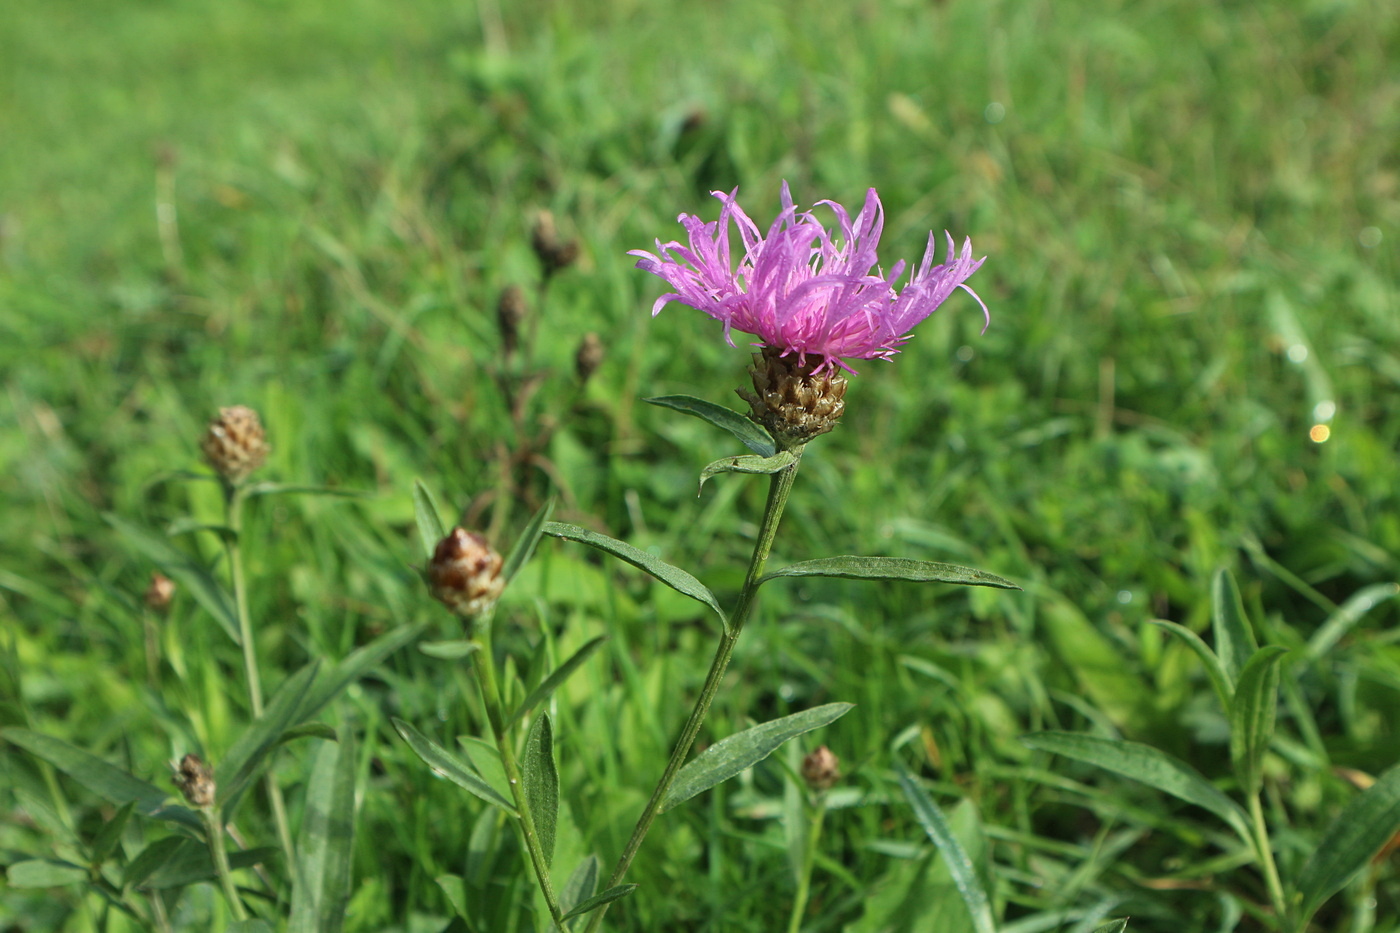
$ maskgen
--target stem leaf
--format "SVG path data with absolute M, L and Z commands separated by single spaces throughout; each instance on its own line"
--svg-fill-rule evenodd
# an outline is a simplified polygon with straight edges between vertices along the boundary
M 566 920 L 580 916 L 628 895 L 637 889 L 638 885 L 629 883 L 615 886 L 585 900 L 563 915 L 562 919 Z
M 1280 673 L 1279 663 L 1288 650 L 1274 644 L 1255 651 L 1240 673 L 1236 686 L 1234 701 L 1230 709 L 1230 742 L 1232 763 L 1242 790 L 1249 795 L 1257 794 L 1262 780 L 1262 760 L 1273 734 L 1276 720 Z
M 28 859 L 11 864 L 6 870 L 6 879 L 9 886 L 16 888 L 41 888 L 58 887 L 87 882 L 89 878 L 89 872 L 85 867 L 66 861 L 55 859 Z
M 1252 838 L 1247 817 L 1243 809 L 1186 762 L 1146 744 L 1074 733 L 1048 731 L 1023 736 L 1020 741 L 1029 747 L 1091 764 L 1140 782 L 1207 810 L 1225 821 L 1249 844 Z
M 262 716 L 252 723 L 237 739 L 216 767 L 217 800 L 225 822 L 229 819 L 243 792 L 256 775 L 266 757 L 279 742 L 283 734 L 295 721 L 319 668 L 319 662 L 313 661 L 287 679 L 272 697 Z
M 1223 709 L 1228 714 L 1232 707 L 1234 695 L 1233 681 L 1220 659 L 1200 637 L 1189 629 L 1176 623 L 1164 620 L 1153 620 L 1151 624 L 1164 629 L 1178 638 L 1194 651 L 1201 661 L 1211 681 Z
M 1251 626 L 1245 613 L 1240 592 L 1232 574 L 1222 567 L 1214 576 L 1211 587 L 1213 628 L 1216 651 L 1233 684 L 1237 681 L 1246 662 L 1254 653 L 1258 646 Z
M 216 880 L 216 874 L 208 846 L 203 840 L 181 839 L 164 864 L 146 880 L 145 887 L 157 889 L 165 889 L 181 887 L 194 883 Z M 230 869 L 235 870 L 251 867 L 276 858 L 281 854 L 277 847 L 259 847 L 252 849 L 230 852 L 228 856 Z
M 501 576 L 507 585 L 533 554 L 542 535 L 544 527 L 553 511 L 555 500 L 551 497 L 535 514 L 515 542 L 503 565 Z
M 599 533 L 588 530 L 576 525 L 548 521 L 544 527 L 544 534 L 578 542 L 603 551 L 647 573 L 659 581 L 677 591 L 710 607 L 727 626 L 727 619 L 714 594 L 691 574 L 629 544 Z
M 1302 658 L 1306 662 L 1314 662 L 1326 654 L 1352 628 L 1358 623 L 1365 614 L 1385 600 L 1400 595 L 1400 586 L 1395 583 L 1382 583 L 1367 586 L 1348 599 L 1320 626 L 1309 641 Z
M 481 648 L 477 641 L 458 639 L 441 641 L 425 642 L 418 646 L 418 650 L 425 655 L 442 660 L 458 660 L 469 656 Z
M 426 629 L 426 623 L 401 627 L 388 632 L 355 650 L 328 670 L 320 677 L 309 691 L 296 717 L 296 722 L 303 722 L 315 716 L 328 705 L 347 687 L 383 662 L 386 658 L 414 640 Z
M 593 653 L 607 641 L 610 636 L 602 635 L 594 638 L 585 644 L 567 660 L 555 670 L 529 694 L 507 720 L 507 729 L 515 724 L 535 706 L 550 696 Z
M 246 485 L 243 489 L 243 495 L 248 498 L 267 495 L 288 494 L 317 495 L 352 498 L 368 498 L 371 494 L 364 490 L 329 486 L 286 484 L 270 482 L 261 482 Z
M 799 455 L 790 450 L 782 450 L 770 456 L 744 455 L 721 458 L 707 465 L 700 474 L 699 487 L 701 491 L 706 481 L 719 473 L 732 472 L 751 474 L 770 474 L 777 473 L 797 462 Z
M 431 557 L 437 545 L 447 534 L 436 499 L 424 483 L 420 480 L 415 479 L 412 494 L 416 523 L 426 558 Z
M 299 836 L 297 871 L 294 878 L 288 933 L 341 933 L 351 891 L 352 861 L 354 848 L 355 756 L 353 737 L 347 729 L 337 742 L 323 743 L 317 750 L 307 788 L 305 811 Z
M 559 895 L 559 903 L 566 916 L 576 907 L 584 902 L 595 894 L 601 870 L 601 864 L 597 854 L 590 854 L 578 866 L 570 876 Z
M 494 789 L 463 761 L 454 754 L 426 737 L 413 726 L 395 717 L 392 721 L 394 728 L 415 753 L 434 771 L 478 797 L 504 810 L 512 816 L 518 816 L 518 812 L 511 803 Z
M 558 809 L 558 776 L 553 756 L 551 723 L 547 714 L 541 713 L 531 724 L 526 740 L 522 765 L 525 796 L 546 867 L 552 862 L 555 846 Z
M 776 447 L 770 436 L 757 425 L 742 414 L 707 400 L 685 395 L 645 398 L 646 403 L 692 415 L 728 432 L 756 454 L 762 457 L 772 457 L 776 452 Z
M 900 785 L 918 820 L 943 857 L 954 883 L 966 905 L 977 933 L 995 933 L 995 925 L 988 896 L 971 859 L 954 834 L 946 818 L 931 797 L 902 766 L 896 769 Z
M 1308 917 L 1324 902 L 1348 883 L 1400 829 L 1400 765 L 1383 773 L 1374 784 L 1349 801 L 1325 832 L 1298 876 L 1297 889 L 1302 895 L 1304 917 Z
M 765 758 L 786 741 L 831 723 L 854 707 L 851 703 L 838 702 L 827 704 L 767 722 L 732 735 L 712 745 L 681 768 L 661 804 L 658 812 L 665 812 L 696 795 L 740 773 Z
M 782 577 L 817 576 L 870 580 L 886 579 L 913 582 L 934 582 L 973 586 L 984 586 L 1017 590 L 1021 588 L 1007 580 L 985 571 L 952 564 L 901 558 L 844 555 L 801 562 L 764 575 L 759 583 Z
M 1128 918 L 1125 917 L 1114 920 L 1099 926 L 1094 929 L 1093 933 L 1126 933 L 1128 925 Z

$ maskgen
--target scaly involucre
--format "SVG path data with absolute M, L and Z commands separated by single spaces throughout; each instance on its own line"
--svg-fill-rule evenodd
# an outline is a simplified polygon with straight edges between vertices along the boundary
M 843 205 L 822 200 L 836 215 L 838 227 L 828 231 L 810 211 L 797 211 L 786 183 L 782 186 L 782 210 L 765 236 L 737 203 L 734 193 L 711 192 L 723 204 L 717 221 L 709 223 L 685 213 L 677 218 L 688 234 L 689 244 L 656 241 L 656 253 L 634 249 L 638 268 L 663 278 L 674 290 L 655 301 L 653 316 L 670 301 L 680 301 L 724 323 L 726 340 L 733 346 L 732 329 L 748 333 L 806 364 L 809 355 L 821 358 L 816 372 L 836 366 L 850 370 L 841 359 L 890 359 L 908 338 L 913 327 L 933 313 L 956 288 L 963 288 L 979 302 L 989 323 L 986 304 L 964 283 L 986 259 L 972 259 L 970 237 L 959 254 L 949 233 L 944 264 L 934 265 L 936 238 L 931 232 L 924 258 L 901 291 L 895 287 L 907 264 L 897 261 L 887 276 L 878 266 L 877 248 L 884 221 L 883 207 L 873 187 L 853 222 Z M 743 249 L 736 268 L 731 255 L 730 223 L 738 229 Z

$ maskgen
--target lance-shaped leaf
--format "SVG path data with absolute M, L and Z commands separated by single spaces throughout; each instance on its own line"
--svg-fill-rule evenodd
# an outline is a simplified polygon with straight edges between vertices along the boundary
M 243 792 L 258 773 L 267 755 L 277 745 L 285 731 L 294 723 L 319 668 L 319 662 L 312 662 L 288 678 L 273 696 L 260 717 L 246 728 L 217 765 L 215 774 L 219 806 L 225 820 L 229 819 Z
M 601 868 L 600 860 L 596 854 L 589 854 L 577 867 L 559 893 L 559 905 L 566 914 L 595 895 Z
M 120 808 L 112 818 L 104 822 L 92 845 L 90 856 L 93 863 L 102 863 L 111 855 L 120 841 L 130 817 L 135 810 L 135 800 Z
M 1095 928 L 1093 933 L 1126 933 L 1128 926 L 1128 918 L 1120 918 L 1108 922 Z
M 603 551 L 645 572 L 675 590 L 710 607 L 727 626 L 727 619 L 714 594 L 697 579 L 687 572 L 665 562 L 647 552 L 621 541 L 576 525 L 553 522 L 548 522 L 544 527 L 544 534 L 578 542 Z
M 1252 795 L 1258 792 L 1262 779 L 1262 760 L 1273 734 L 1276 720 L 1277 698 L 1280 675 L 1279 663 L 1288 650 L 1276 645 L 1262 648 L 1255 652 L 1240 673 L 1230 714 L 1230 739 L 1231 755 L 1236 777 L 1245 793 Z
M 1313 662 L 1325 655 L 1368 612 L 1383 601 L 1400 595 L 1400 586 L 1395 583 L 1382 583 L 1365 587 L 1346 600 L 1317 630 L 1309 641 L 1303 656 L 1304 661 Z
M 204 566 L 171 545 L 166 539 L 110 513 L 103 515 L 104 519 L 141 553 L 155 564 L 165 574 L 173 579 L 194 597 L 215 619 L 235 643 L 241 644 L 237 620 L 232 600 Z
M 759 584 L 782 577 L 818 576 L 870 580 L 886 579 L 913 582 L 934 582 L 973 586 L 984 586 L 1017 590 L 1022 588 L 1000 577 L 982 570 L 944 563 L 900 558 L 852 556 L 838 556 L 801 562 L 764 575 Z
M 415 480 L 412 493 L 416 524 L 425 555 L 430 558 L 438 544 L 447 534 L 436 499 L 421 480 Z
M 523 700 L 521 704 L 510 717 L 507 723 L 507 729 L 517 722 L 536 705 L 551 695 L 585 660 L 608 640 L 608 636 L 604 635 L 594 638 L 585 644 L 549 676 Z
M 117 805 L 135 804 L 136 812 L 151 818 L 173 822 L 193 830 L 202 831 L 204 823 L 197 814 L 185 807 L 164 805 L 171 794 L 139 778 L 59 739 L 20 728 L 7 728 L 0 733 L 8 741 L 43 759 L 104 800 Z
M 43 888 L 58 887 L 88 882 L 89 878 L 88 868 L 70 862 L 54 859 L 31 859 L 14 862 L 6 870 L 6 879 L 9 886 L 15 888 Z
M 700 793 L 736 775 L 765 758 L 787 740 L 832 723 L 854 707 L 851 703 L 838 702 L 827 704 L 764 723 L 727 737 L 706 749 L 683 767 L 662 802 L 659 812 L 664 812 Z
M 966 905 L 977 933 L 995 933 L 995 925 L 989 899 L 975 866 L 935 802 L 903 767 L 898 767 L 897 774 L 901 787 L 918 820 L 943 857 L 954 883 Z
M 533 554 L 554 506 L 554 501 L 551 497 L 536 513 L 516 541 L 504 562 L 501 574 L 504 581 L 508 584 Z
M 459 660 L 472 654 L 481 648 L 479 642 L 461 639 L 420 643 L 418 650 L 427 656 L 443 660 Z
M 298 837 L 297 868 L 294 878 L 288 933 L 338 933 L 343 929 L 346 909 L 351 891 L 351 875 L 354 840 L 355 750 L 352 735 L 347 731 L 338 742 L 323 743 L 317 750 L 307 787 L 305 812 Z
M 1353 876 L 1365 867 L 1380 849 L 1400 831 L 1400 765 L 1385 772 L 1373 784 L 1350 801 L 1327 829 L 1298 876 L 1297 889 L 1302 895 L 1305 921 L 1325 901 L 1344 887 Z
M 779 472 L 797 462 L 799 455 L 790 450 L 782 450 L 771 456 L 745 455 L 722 458 L 707 465 L 700 474 L 698 495 L 707 480 L 720 473 L 731 472 L 754 474 L 771 474 Z
M 225 933 L 275 933 L 274 928 L 262 919 L 255 918 L 231 922 L 225 929 Z
M 189 840 L 179 836 L 166 836 L 152 842 L 134 857 L 125 867 L 122 874 L 122 883 L 124 887 L 139 887 L 154 873 L 170 862 L 181 849 L 182 843 Z
M 547 866 L 552 862 L 555 846 L 558 805 L 558 776 L 553 756 L 551 723 L 547 714 L 540 714 L 532 723 L 526 739 L 522 766 L 524 791 L 537 838 Z
M 771 437 L 751 420 L 739 413 L 712 402 L 691 396 L 677 395 L 644 399 L 647 403 L 671 409 L 697 417 L 728 432 L 756 454 L 762 457 L 772 457 L 776 452 L 776 447 Z
M 429 739 L 407 722 L 394 718 L 392 722 L 394 728 L 415 753 L 433 770 L 480 798 L 504 810 L 513 816 L 518 816 L 518 812 L 511 803 L 494 789 L 465 762 L 451 752 Z
M 1222 567 L 1215 575 L 1212 582 L 1212 606 L 1213 630 L 1216 651 L 1233 684 L 1238 678 L 1246 662 L 1255 652 L 1257 644 L 1252 628 L 1245 613 L 1241 596 L 1232 574 Z
M 243 495 L 247 497 L 288 494 L 323 495 L 335 497 L 358 498 L 367 498 L 371 494 L 363 490 L 328 486 L 286 484 L 270 482 L 261 482 L 246 485 L 243 490 Z
M 583 915 L 630 894 L 637 889 L 638 885 L 629 883 L 616 886 L 608 889 L 584 901 L 563 915 L 562 919 L 567 920 Z
M 203 840 L 181 839 L 169 859 L 144 883 L 147 888 L 162 889 L 176 888 L 199 882 L 213 880 L 216 876 L 208 845 Z M 281 853 L 275 846 L 229 852 L 229 864 L 232 869 L 248 868 L 274 858 Z
M 394 629 L 355 650 L 320 676 L 308 691 L 296 718 L 296 722 L 303 722 L 315 716 L 334 700 L 348 686 L 376 668 L 391 655 L 417 638 L 427 626 L 426 622 Z
M 1176 623 L 1164 620 L 1153 620 L 1152 624 L 1164 629 L 1174 635 L 1194 651 L 1202 663 L 1219 699 L 1223 711 L 1228 715 L 1232 707 L 1234 692 L 1233 682 L 1219 658 L 1201 638 L 1189 629 Z
M 1030 747 L 1088 763 L 1140 782 L 1209 811 L 1225 821 L 1247 842 L 1252 842 L 1248 822 L 1244 810 L 1186 762 L 1145 744 L 1066 732 L 1041 732 L 1021 737 L 1022 743 Z

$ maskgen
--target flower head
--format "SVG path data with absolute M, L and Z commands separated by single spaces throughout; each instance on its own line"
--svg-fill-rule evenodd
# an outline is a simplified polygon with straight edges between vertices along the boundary
M 733 193 L 712 192 L 722 205 L 718 221 L 708 223 L 685 213 L 677 218 L 688 234 L 689 244 L 656 241 L 656 253 L 634 249 L 638 268 L 661 277 L 675 290 L 656 299 L 653 316 L 672 300 L 692 306 L 722 322 L 730 345 L 734 329 L 759 337 L 762 346 L 774 348 L 806 364 L 808 355 L 817 357 L 816 371 L 848 367 L 841 359 L 890 359 L 908 338 L 913 327 L 933 313 L 956 288 L 964 288 L 980 303 L 989 322 L 985 303 L 964 283 L 986 259 L 972 259 L 970 238 L 959 253 L 950 234 L 944 263 L 935 266 L 936 240 L 931 232 L 924 258 L 900 290 L 895 285 L 907 266 L 900 260 L 886 273 L 878 266 L 877 248 L 884 221 L 882 205 L 873 187 L 854 221 L 842 204 L 822 200 L 836 216 L 837 227 L 828 231 L 810 211 L 798 212 L 785 182 L 782 191 L 782 209 L 765 236 L 738 204 Z M 731 254 L 730 223 L 739 231 L 743 249 L 736 266 Z

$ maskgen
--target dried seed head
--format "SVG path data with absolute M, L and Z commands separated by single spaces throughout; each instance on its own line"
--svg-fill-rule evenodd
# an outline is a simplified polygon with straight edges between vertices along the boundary
M 844 397 L 848 384 L 844 376 L 830 368 L 817 376 L 811 371 L 822 364 L 821 358 L 810 358 L 804 366 L 796 353 L 785 357 L 779 348 L 765 347 L 760 355 L 755 353 L 750 371 L 754 390 L 738 389 L 737 393 L 750 404 L 750 419 L 768 429 L 782 448 L 796 447 L 834 428 L 844 411 Z
M 501 575 L 503 560 L 484 537 L 458 527 L 439 542 L 428 565 L 426 574 L 432 595 L 465 619 L 472 619 L 489 610 L 501 595 L 505 582 Z
M 506 354 L 513 354 L 518 346 L 521 326 L 528 314 L 528 307 L 523 290 L 517 285 L 512 284 L 502 291 L 498 301 L 497 310 L 498 329 L 501 335 L 503 347 Z
M 201 448 L 207 462 L 229 483 L 237 484 L 264 463 L 270 451 L 259 417 L 253 409 L 241 405 L 219 409 L 219 415 L 210 422 L 201 441 Z
M 803 758 L 800 771 L 803 779 L 811 790 L 819 792 L 829 790 L 841 778 L 839 758 L 825 746 L 821 746 Z
M 145 606 L 152 611 L 159 614 L 163 614 L 167 612 L 171 604 L 176 587 L 173 581 L 158 572 L 153 572 L 150 583 L 144 595 Z
M 173 782 L 190 805 L 199 808 L 209 807 L 213 805 L 216 797 L 216 786 L 212 768 L 205 764 L 197 754 L 188 753 L 174 767 Z
M 536 214 L 532 234 L 532 246 L 544 269 L 545 278 L 548 278 L 558 271 L 569 266 L 576 260 L 579 253 L 579 243 L 575 240 L 561 241 L 553 215 L 550 211 L 542 210 Z
M 604 348 L 599 336 L 595 333 L 590 332 L 585 335 L 580 343 L 575 357 L 576 373 L 580 383 L 586 383 L 603 361 L 605 354 Z

